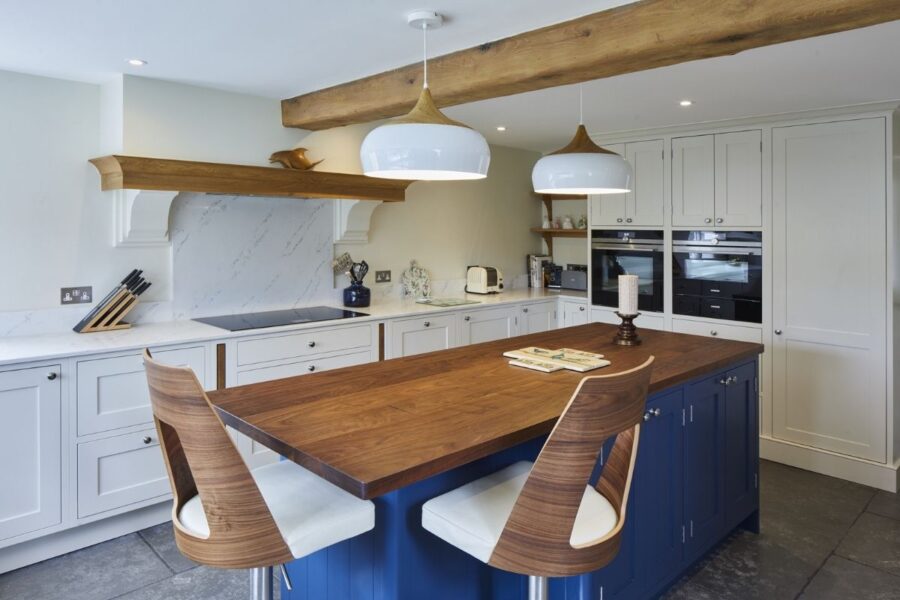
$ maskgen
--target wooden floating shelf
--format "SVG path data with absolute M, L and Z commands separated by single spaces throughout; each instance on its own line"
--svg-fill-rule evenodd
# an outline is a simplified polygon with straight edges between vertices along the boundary
M 586 237 L 587 233 L 587 229 L 545 229 L 536 227 L 531 229 L 532 232 L 541 234 L 547 236 L 547 235 L 555 237 Z
M 89 160 L 101 174 L 101 189 L 105 191 L 122 189 L 189 192 L 257 196 L 348 199 L 393 202 L 405 201 L 405 190 L 413 181 L 376 178 L 361 175 L 253 166 L 114 155 L 110 155 Z

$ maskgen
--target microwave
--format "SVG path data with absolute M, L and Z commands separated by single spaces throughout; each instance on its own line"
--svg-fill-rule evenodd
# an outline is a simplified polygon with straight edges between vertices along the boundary
M 629 274 L 638 275 L 638 309 L 644 312 L 662 312 L 664 300 L 664 236 L 662 231 L 652 230 L 593 230 L 591 236 L 591 300 L 593 305 L 613 307 L 618 307 L 618 275 Z

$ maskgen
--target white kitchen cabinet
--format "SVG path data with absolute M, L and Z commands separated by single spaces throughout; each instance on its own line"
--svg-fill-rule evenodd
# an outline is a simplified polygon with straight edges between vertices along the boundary
M 673 318 L 672 323 L 672 332 L 711 337 L 754 343 L 762 343 L 762 331 L 760 327 L 734 325 L 715 321 L 703 321 Z
M 308 331 L 254 338 L 236 342 L 237 366 L 241 367 L 263 363 L 311 356 L 326 353 L 349 351 L 371 345 L 373 340 L 373 329 L 370 323 L 358 326 Z
M 887 404 L 886 392 L 887 344 L 886 210 L 885 121 L 883 117 L 773 128 L 773 324 L 772 348 L 773 374 L 773 438 L 881 463 L 887 460 L 886 434 Z
M 715 223 L 717 227 L 760 227 L 762 223 L 762 167 L 761 130 L 752 130 L 720 134 L 715 135 Z
M 54 366 L 0 372 L 0 490 L 0 540 L 46 528 L 61 523 L 62 488 L 61 452 L 62 448 L 60 366 Z
M 635 326 L 639 329 L 648 329 L 665 330 L 665 319 L 662 313 L 641 313 L 634 321 Z M 622 322 L 620 317 L 615 314 L 615 309 L 608 309 L 592 307 L 590 317 L 592 322 L 606 323 L 618 326 Z
M 672 138 L 672 224 L 677 227 L 732 228 L 762 226 L 762 159 L 760 130 Z
M 516 321 L 517 311 L 512 307 L 499 307 L 495 308 L 465 311 L 460 314 L 460 324 L 459 341 L 460 345 L 465 345 L 485 342 L 513 337 L 517 334 Z
M 587 301 L 578 301 L 560 300 L 561 327 L 570 327 L 580 325 L 588 324 L 588 314 Z
M 160 501 L 170 497 L 171 491 L 155 427 L 126 434 L 109 437 L 79 444 L 77 450 L 78 479 L 77 502 L 77 512 L 79 519 L 100 513 L 151 501 Z
M 457 314 L 453 313 L 410 319 L 398 320 L 389 322 L 390 334 L 389 358 L 395 358 L 447 349 L 456 346 L 458 337 Z
M 518 317 L 518 334 L 523 335 L 549 331 L 557 328 L 556 301 L 551 301 L 547 302 L 538 302 L 526 304 L 521 306 Z
M 81 436 L 133 426 L 152 423 L 152 412 L 141 352 L 127 355 L 78 361 L 76 369 L 77 389 L 77 434 Z M 205 381 L 205 350 L 203 346 L 152 352 L 155 358 L 163 363 L 173 365 L 185 365 L 191 367 L 201 382 Z
M 631 191 L 624 194 L 594 195 L 590 199 L 591 226 L 664 226 L 664 140 L 650 140 L 608 146 L 610 150 L 622 154 L 632 167 L 634 172 Z

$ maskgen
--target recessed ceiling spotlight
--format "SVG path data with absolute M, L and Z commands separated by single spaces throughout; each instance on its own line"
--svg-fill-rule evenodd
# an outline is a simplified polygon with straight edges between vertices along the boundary
M 688 107 L 692 105 L 693 105 L 693 101 L 688 99 L 684 99 L 679 102 L 680 106 L 684 107 Z
M 504 126 L 498 126 L 497 125 L 496 130 L 500 132 L 506 131 L 507 128 Z
M 134 66 L 144 66 L 148 63 L 147 62 L 146 60 L 138 59 L 134 58 L 136 59 L 130 59 L 126 62 L 131 65 Z

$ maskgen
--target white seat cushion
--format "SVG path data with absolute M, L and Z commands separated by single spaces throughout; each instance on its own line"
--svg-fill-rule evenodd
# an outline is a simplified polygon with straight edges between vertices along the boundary
M 422 524 L 425 529 L 483 562 L 488 563 L 534 463 L 523 461 L 430 500 L 423 505 Z M 615 528 L 618 518 L 617 513 L 605 497 L 590 486 L 586 487 L 570 537 L 570 544 L 577 546 L 587 545 L 600 539 Z
M 294 557 L 299 558 L 371 530 L 375 523 L 374 504 L 370 501 L 359 499 L 289 460 L 276 463 L 258 468 L 251 472 L 282 536 Z M 178 515 L 180 524 L 192 534 L 204 538 L 209 536 L 209 528 L 199 494 L 184 504 Z

